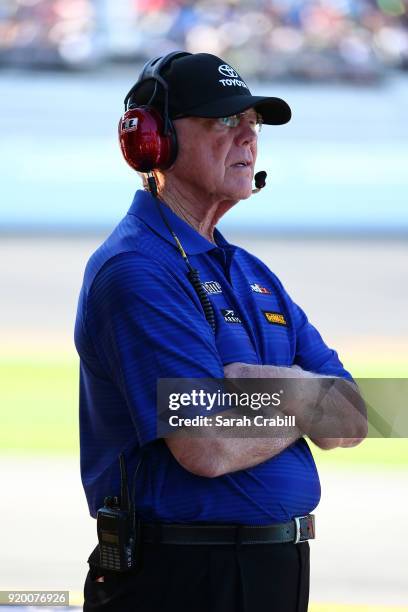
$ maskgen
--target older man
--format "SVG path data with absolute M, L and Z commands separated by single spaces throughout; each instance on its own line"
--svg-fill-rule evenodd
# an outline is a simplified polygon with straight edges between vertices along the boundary
M 310 513 L 319 502 L 320 488 L 316 468 L 304 434 L 324 449 L 356 445 L 365 435 L 365 419 L 349 400 L 347 391 L 356 391 L 350 374 L 344 369 L 335 351 L 327 347 L 300 307 L 293 302 L 276 276 L 256 257 L 227 241 L 216 228 L 217 222 L 233 205 L 251 196 L 260 124 L 282 124 L 290 120 L 290 109 L 282 99 L 252 96 L 244 80 L 224 61 L 210 54 L 176 53 L 149 63 L 126 99 L 126 112 L 120 124 L 121 147 L 129 164 L 146 175 L 145 191 L 138 191 L 128 213 L 88 262 L 78 307 L 75 341 L 81 359 L 80 384 L 81 473 L 91 515 L 95 517 L 106 496 L 120 496 L 118 455 L 122 453 L 131 476 L 138 466 L 133 494 L 136 513 L 142 524 L 137 534 L 143 549 L 140 561 L 127 572 L 107 570 L 96 549 L 89 559 L 90 568 L 85 585 L 85 610 L 156 612 L 293 612 L 307 611 L 309 586 L 309 538 L 314 536 Z M 163 378 L 283 378 L 288 376 L 316 381 L 309 398 L 307 392 L 292 406 L 298 425 L 287 429 L 284 436 L 263 438 L 158 437 L 156 417 L 156 380 Z M 310 428 L 318 395 L 320 421 L 343 423 L 336 436 L 313 434 Z M 320 376 L 337 377 L 344 389 L 323 387 Z

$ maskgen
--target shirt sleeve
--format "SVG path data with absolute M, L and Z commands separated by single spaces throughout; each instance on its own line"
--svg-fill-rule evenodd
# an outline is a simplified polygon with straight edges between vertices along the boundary
M 295 341 L 295 354 L 293 363 L 308 371 L 324 375 L 342 377 L 347 379 L 353 381 L 352 375 L 343 366 L 336 351 L 328 347 L 317 329 L 309 321 L 307 316 L 301 307 L 294 302 L 284 288 L 280 280 L 274 275 L 283 294 L 292 323 L 294 329 Z
M 296 335 L 296 350 L 294 362 L 305 370 L 330 376 L 342 377 L 347 379 L 353 381 L 352 375 L 344 368 L 342 363 L 339 358 L 338 354 L 333 348 L 329 348 L 322 338 L 318 330 L 311 324 L 302 308 L 292 301 L 292 316 L 295 327 Z
M 223 365 L 215 344 L 214 334 L 205 318 L 199 299 L 187 278 L 173 274 L 156 262 L 136 252 L 119 254 L 107 262 L 97 275 L 88 294 L 86 320 L 86 328 L 101 362 L 109 377 L 118 388 L 127 405 L 141 445 L 157 438 L 156 391 L 158 378 L 223 378 Z

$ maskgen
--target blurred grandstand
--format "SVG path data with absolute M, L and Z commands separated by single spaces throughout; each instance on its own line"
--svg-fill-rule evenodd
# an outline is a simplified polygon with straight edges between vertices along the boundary
M 393 70 L 408 70 L 408 0 L 228 0 L 221 2 L 213 0 L 3 0 L 0 4 L 0 65 L 78 69 L 95 68 L 127 61 L 138 62 L 180 47 L 192 52 L 207 51 L 223 56 L 247 75 L 264 79 L 347 80 L 362 83 L 377 82 Z

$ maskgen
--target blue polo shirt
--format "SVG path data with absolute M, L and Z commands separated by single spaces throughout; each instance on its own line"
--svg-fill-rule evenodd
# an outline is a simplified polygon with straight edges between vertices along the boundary
M 118 453 L 124 452 L 131 481 L 143 447 L 143 459 L 135 484 L 136 506 L 143 520 L 170 522 L 206 522 L 264 524 L 286 521 L 314 510 L 320 499 L 320 485 L 314 461 L 306 441 L 301 439 L 276 456 L 253 467 L 211 479 L 194 475 L 180 466 L 156 431 L 156 386 L 158 378 L 223 378 L 223 366 L 232 362 L 285 366 L 296 364 L 309 371 L 352 379 L 333 350 L 328 348 L 301 308 L 292 301 L 279 280 L 257 257 L 230 243 L 215 229 L 214 234 L 217 246 L 209 242 L 163 204 L 159 204 L 200 276 L 216 315 L 216 334 L 208 324 L 196 293 L 187 277 L 187 268 L 150 194 L 144 191 L 137 191 L 129 212 L 88 261 L 80 294 L 75 329 L 75 344 L 80 357 L 80 426 L 81 474 L 90 512 L 94 518 L 106 495 L 120 495 Z

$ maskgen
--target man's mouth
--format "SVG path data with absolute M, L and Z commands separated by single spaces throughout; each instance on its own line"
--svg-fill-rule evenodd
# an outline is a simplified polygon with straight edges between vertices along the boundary
M 244 161 L 240 161 L 234 164 L 233 163 L 233 167 L 251 167 L 251 162 L 243 160 Z

